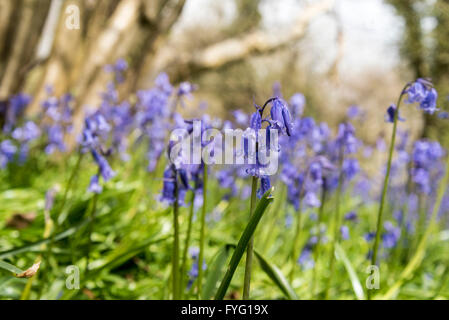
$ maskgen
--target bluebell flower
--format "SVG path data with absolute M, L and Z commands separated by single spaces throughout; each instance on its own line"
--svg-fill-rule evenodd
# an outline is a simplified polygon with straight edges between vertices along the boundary
M 255 111 L 251 116 L 250 121 L 250 128 L 254 130 L 256 130 L 256 134 L 257 134 L 257 130 L 261 129 L 262 125 L 262 121 L 261 116 L 259 111 Z
M 304 199 L 306 206 L 311 207 L 319 207 L 321 204 L 321 202 L 317 196 L 315 192 L 311 191 L 307 191 L 305 194 Z
M 196 86 L 188 82 L 181 82 L 179 86 L 177 92 L 177 94 L 179 97 L 184 96 L 190 96 L 192 92 L 196 89 Z
M 264 195 L 269 189 L 270 191 L 271 185 L 269 176 L 262 176 L 260 179 L 260 187 L 257 193 L 258 198 L 262 198 L 263 194 Z
M 356 221 L 358 220 L 358 216 L 356 212 L 355 211 L 351 211 L 346 214 L 345 213 L 344 220 L 349 221 Z
M 39 137 L 41 133 L 39 127 L 32 121 L 27 121 L 23 126 L 15 129 L 12 133 L 12 137 L 22 143 L 27 143 L 38 138 Z
M 348 109 L 346 114 L 349 119 L 354 119 L 358 117 L 361 113 L 360 108 L 356 105 L 351 105 Z
M 357 159 L 351 158 L 345 158 L 343 162 L 342 169 L 345 176 L 348 181 L 355 177 L 355 176 L 360 170 L 359 161 L 358 163 Z
M 346 226 L 344 225 L 340 227 L 340 231 L 341 237 L 343 240 L 348 240 L 350 236 L 349 232 L 349 228 Z
M 288 136 L 291 136 L 293 129 L 292 119 L 291 118 L 290 113 L 284 102 L 278 98 L 274 98 L 272 101 L 272 106 L 270 111 L 272 124 L 273 128 L 278 130 L 285 131 Z
M 420 104 L 420 108 L 423 110 L 427 113 L 432 114 L 439 110 L 436 106 L 438 96 L 437 92 L 435 88 L 431 88 L 428 92 L 426 97 L 425 98 Z
M 8 163 L 13 161 L 17 152 L 17 147 L 13 144 L 11 140 L 5 140 L 0 143 L 0 166 L 1 168 L 5 168 Z
M 233 111 L 233 115 L 236 123 L 240 125 L 246 125 L 248 122 L 249 121 L 248 114 L 238 109 L 238 110 Z
M 444 112 L 439 112 L 438 114 L 438 118 L 443 119 L 449 119 L 449 112 L 443 111 Z
M 96 174 L 92 176 L 90 182 L 88 189 L 88 191 L 99 194 L 100 193 L 101 193 L 103 188 L 102 187 L 99 182 L 99 176 Z
M 335 143 L 336 143 L 336 147 L 339 149 L 343 149 L 346 155 L 347 154 L 351 154 L 356 152 L 357 151 L 359 142 L 355 136 L 355 130 L 353 126 L 349 123 L 341 123 L 339 126 L 337 135 Z
M 370 233 L 366 233 L 364 236 L 365 240 L 368 242 L 372 241 L 376 236 L 376 232 L 368 232 Z
M 187 286 L 187 290 L 189 290 L 197 278 L 199 274 L 198 260 L 199 258 L 199 249 L 196 247 L 192 248 L 189 248 L 189 253 L 193 261 L 191 269 L 188 272 L 189 280 Z M 203 259 L 203 267 L 202 265 L 203 270 L 206 270 L 207 268 L 206 262 Z
M 31 96 L 21 93 L 18 94 L 13 96 L 9 100 L 9 107 L 7 109 L 3 131 L 8 133 L 12 131 L 12 130 L 16 124 L 18 118 L 22 115 L 24 111 L 31 101 Z
M 163 186 L 161 198 L 161 201 L 165 202 L 169 204 L 173 204 L 175 201 L 176 179 L 176 174 L 172 167 L 168 167 L 164 172 L 163 177 Z
M 316 236 L 312 236 L 307 242 L 302 251 L 298 259 L 297 263 L 303 267 L 305 269 L 310 269 L 314 267 L 315 263 L 315 262 L 312 255 L 314 246 L 316 245 L 318 239 Z
M 397 109 L 395 104 L 391 104 L 388 108 L 385 117 L 385 121 L 391 123 L 395 122 L 394 121 L 395 114 Z M 398 116 L 398 121 L 405 121 L 405 119 L 401 117 L 400 113 Z
M 426 83 L 422 80 L 424 79 L 416 79 L 418 80 L 413 83 L 412 83 L 406 91 L 408 98 L 408 99 L 404 101 L 411 104 L 416 102 L 421 103 L 426 97 L 428 89 L 426 87 Z
M 91 153 L 93 157 L 99 168 L 100 173 L 103 178 L 104 181 L 107 181 L 114 177 L 116 174 L 109 165 L 109 164 L 106 159 L 95 150 L 91 150 Z
M 54 188 L 49 188 L 51 189 L 48 189 L 45 195 L 45 203 L 44 207 L 45 211 L 49 212 L 53 207 L 56 191 Z
M 399 239 L 401 234 L 401 230 L 399 227 L 395 227 L 391 222 L 388 221 L 384 223 L 384 227 L 385 231 L 382 236 L 382 241 L 383 247 L 388 249 L 391 248 L 395 247 L 398 242 Z
M 408 94 L 408 99 L 404 101 L 407 103 L 419 103 L 421 109 L 427 113 L 432 114 L 437 111 L 436 104 L 438 96 L 437 92 L 430 81 L 426 79 L 419 78 L 408 87 L 404 92 Z
M 111 65 L 107 65 L 105 68 L 106 71 L 114 74 L 114 79 L 117 83 L 121 83 L 125 81 L 124 73 L 128 68 L 128 64 L 126 60 L 122 58 L 119 58 L 115 63 Z
M 290 104 L 289 102 L 292 111 L 292 115 L 294 119 L 302 116 L 304 109 L 306 101 L 305 97 L 304 95 L 300 93 L 295 93 L 290 99 Z

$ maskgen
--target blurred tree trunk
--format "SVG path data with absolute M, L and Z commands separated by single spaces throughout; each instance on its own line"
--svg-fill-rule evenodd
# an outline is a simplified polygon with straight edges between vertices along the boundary
M 129 62 L 126 81 L 120 88 L 124 97 L 144 83 L 149 76 L 154 76 L 152 69 L 167 70 L 173 82 L 178 82 L 207 70 L 216 70 L 233 63 L 241 62 L 254 55 L 266 54 L 289 46 L 304 36 L 308 25 L 314 17 L 331 9 L 334 0 L 321 0 L 305 7 L 294 26 L 288 32 L 280 34 L 271 34 L 257 28 L 261 17 L 258 10 L 260 0 L 236 0 L 238 12 L 233 25 L 228 30 L 222 30 L 221 35 L 215 42 L 191 51 L 171 52 L 169 56 L 175 60 L 165 59 L 169 64 L 155 66 L 155 57 L 166 48 L 170 32 L 181 15 L 186 1 L 178 0 L 0 0 L 0 58 L 0 101 L 23 90 L 34 97 L 32 104 L 27 112 L 36 113 L 47 93 L 46 89 L 48 85 L 53 87 L 56 96 L 70 91 L 76 98 L 76 113 L 81 114 L 82 107 L 99 105 L 100 96 L 111 76 L 103 72 L 103 67 L 123 57 Z M 80 28 L 72 28 L 67 24 L 79 11 Z M 77 116 L 75 120 L 75 128 L 79 128 L 82 117 Z
M 437 24 L 434 33 L 434 37 L 435 45 L 432 56 L 431 73 L 439 94 L 439 99 L 438 108 L 447 110 L 448 102 L 448 96 L 449 92 L 448 88 L 449 84 L 449 0 L 437 0 L 434 9 L 434 14 L 437 20 Z M 447 144 L 449 140 L 449 132 L 442 129 L 447 125 L 444 121 L 431 116 L 427 115 L 426 120 L 426 125 L 424 129 L 423 136 L 427 137 L 431 136 L 436 137 Z
M 424 46 L 424 36 L 421 24 L 425 11 L 422 6 L 416 6 L 425 4 L 422 0 L 412 0 L 408 1 L 396 0 L 388 0 L 388 2 L 394 6 L 398 14 L 403 18 L 405 23 L 404 38 L 402 45 L 402 55 L 409 61 L 410 67 L 414 74 L 414 78 L 430 76 L 435 84 L 440 95 L 438 105 L 441 109 L 447 102 L 446 96 L 448 92 L 446 88 L 449 84 L 449 0 L 437 0 L 431 12 L 436 19 L 437 23 L 432 35 L 430 35 L 435 45 L 431 49 Z M 424 114 L 424 122 L 422 130 L 421 137 L 426 138 L 438 138 L 442 141 L 441 132 L 441 121 L 434 115 Z

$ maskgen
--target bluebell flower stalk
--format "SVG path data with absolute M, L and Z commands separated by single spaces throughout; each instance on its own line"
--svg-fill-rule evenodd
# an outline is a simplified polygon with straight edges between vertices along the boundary
M 200 235 L 200 248 L 198 261 L 198 265 L 202 266 L 204 262 L 205 238 L 206 213 L 207 207 L 207 195 L 208 173 L 208 167 L 204 162 L 203 169 L 203 200 L 201 216 Z M 199 298 L 201 298 L 203 273 L 203 268 L 199 268 L 198 277 L 198 284 L 197 293 Z
M 249 242 L 247 248 L 247 252 L 245 266 L 244 284 L 243 291 L 243 300 L 248 300 L 250 293 L 250 287 L 252 267 L 253 253 L 254 241 L 254 237 L 252 237 Z M 254 175 L 252 178 L 251 190 L 250 205 L 250 217 L 251 217 L 255 209 L 256 204 L 257 200 L 257 192 L 258 178 Z
M 406 103 L 414 103 L 416 102 L 420 104 L 420 108 L 431 114 L 436 110 L 436 100 L 437 94 L 430 81 L 423 79 L 419 79 L 412 83 L 407 83 L 399 96 L 396 106 L 393 111 L 393 127 L 389 151 L 387 166 L 383 186 L 377 219 L 376 234 L 372 252 L 371 265 L 376 265 L 379 245 L 382 231 L 382 223 L 384 210 L 389 182 L 390 174 L 395 146 L 396 136 L 398 124 L 401 103 L 404 96 L 407 94 L 408 96 Z M 371 290 L 368 290 L 368 299 L 371 299 Z

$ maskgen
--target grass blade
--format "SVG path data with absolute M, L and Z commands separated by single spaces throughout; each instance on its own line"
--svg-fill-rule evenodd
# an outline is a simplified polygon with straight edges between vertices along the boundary
M 341 259 L 348 274 L 353 288 L 353 290 L 358 300 L 365 300 L 365 296 L 363 288 L 354 269 L 345 252 L 339 244 L 336 244 L 335 247 L 336 252 L 338 257 Z
M 41 245 L 49 243 L 52 240 L 49 238 L 45 238 L 43 239 L 30 244 L 24 245 L 24 246 L 1 252 L 0 253 L 0 259 L 2 259 L 16 255 L 23 252 L 27 252 L 32 250 L 33 248 L 41 246 Z M 89 220 L 85 220 L 79 224 L 55 235 L 53 241 L 58 241 L 68 237 L 72 235 L 80 228 L 81 228 L 89 222 Z
M 282 273 L 277 266 L 268 262 L 261 254 L 254 250 L 256 256 L 262 269 L 273 282 L 282 292 L 285 296 L 287 298 L 291 300 L 297 300 L 298 298 L 296 294 L 290 284 Z
M 0 260 L 0 268 L 10 272 L 14 274 L 20 274 L 24 271 L 15 266 L 6 262 Z
M 245 251 L 248 244 L 256 229 L 258 224 L 264 213 L 269 204 L 273 201 L 273 197 L 270 195 L 274 188 L 267 191 L 258 203 L 256 208 L 242 235 L 239 240 L 236 248 L 231 259 L 228 269 L 224 277 L 216 294 L 215 299 L 218 300 L 222 300 L 224 297 L 228 288 L 239 263 Z
M 203 287 L 203 290 L 201 298 L 205 300 L 209 300 L 213 297 L 213 293 L 216 288 L 218 282 L 223 272 L 224 266 L 229 256 L 231 247 L 235 247 L 236 246 L 226 245 L 219 250 L 212 264 L 211 265 L 210 270 L 206 279 L 206 283 Z

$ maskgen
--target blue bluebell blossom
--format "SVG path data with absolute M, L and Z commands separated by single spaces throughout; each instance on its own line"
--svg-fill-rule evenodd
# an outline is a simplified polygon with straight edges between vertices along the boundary
M 408 87 L 405 91 L 408 97 L 405 101 L 407 103 L 419 103 L 420 109 L 424 110 L 427 113 L 432 114 L 438 110 L 436 106 L 438 95 L 437 91 L 433 87 L 432 83 L 427 79 L 419 78 Z
M 7 133 L 11 132 L 15 126 L 18 119 L 22 114 L 31 101 L 31 96 L 21 93 L 18 94 L 13 96 L 9 100 L 9 107 L 7 109 L 3 131 Z
M 115 63 L 111 65 L 107 65 L 105 68 L 106 71 L 114 74 L 114 78 L 115 82 L 120 83 L 124 82 L 125 79 L 124 74 L 125 72 L 128 68 L 128 64 L 126 60 L 122 58 L 119 58 Z
M 295 119 L 301 117 L 304 111 L 305 103 L 306 105 L 306 100 L 304 95 L 300 93 L 297 93 L 291 96 L 289 104 L 290 106 L 292 111 L 292 115 L 293 119 Z
M 92 176 L 89 184 L 88 191 L 92 192 L 93 193 L 97 193 L 97 194 L 101 193 L 103 189 L 101 185 L 100 184 L 99 179 L 99 175 L 96 174 Z
M 3 140 L 0 144 L 0 166 L 1 168 L 5 168 L 10 161 L 11 163 L 14 159 L 18 149 L 17 148 L 13 143 L 11 140 Z
M 397 109 L 395 104 L 391 104 L 387 109 L 387 112 L 385 116 L 385 121 L 391 123 L 395 122 L 394 121 L 395 114 Z M 398 116 L 398 121 L 405 121 L 405 119 L 401 117 L 400 112 Z
M 355 211 L 351 211 L 347 213 L 346 213 L 344 217 L 344 220 L 349 221 L 354 221 L 354 222 L 358 220 L 358 216 L 356 212 Z
M 260 187 L 257 193 L 258 198 L 260 198 L 271 188 L 271 184 L 269 176 L 262 176 L 260 179 Z
M 359 163 L 357 159 L 351 158 L 347 158 L 345 159 L 344 159 L 342 167 L 343 172 L 347 180 L 348 181 L 353 179 L 358 172 L 359 174 L 360 168 Z
M 361 111 L 358 105 L 352 105 L 347 109 L 347 113 L 346 114 L 349 119 L 354 119 L 361 115 Z
M 344 225 L 340 227 L 340 232 L 342 240 L 348 240 L 350 236 L 349 232 L 349 228 L 346 226 Z

